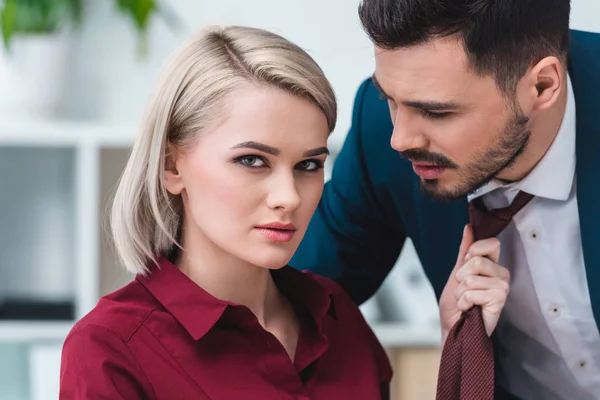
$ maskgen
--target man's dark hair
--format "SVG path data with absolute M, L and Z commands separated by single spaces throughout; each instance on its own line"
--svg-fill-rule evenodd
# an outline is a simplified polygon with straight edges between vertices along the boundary
M 566 61 L 569 39 L 570 0 L 363 0 L 359 8 L 359 16 L 365 30 L 376 46 L 386 49 L 393 49 L 417 45 L 437 37 L 443 37 L 459 34 L 471 66 L 478 75 L 493 75 L 501 92 L 512 96 L 518 82 L 528 68 L 546 56 L 555 55 Z

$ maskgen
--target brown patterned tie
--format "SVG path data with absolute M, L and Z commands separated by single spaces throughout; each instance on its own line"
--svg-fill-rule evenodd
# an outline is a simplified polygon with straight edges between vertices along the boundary
M 492 341 L 486 333 L 480 306 L 476 306 L 462 314 L 458 322 L 452 327 L 444 344 L 439 373 L 436 400 L 493 400 L 495 391 L 494 368 L 494 351 Z M 534 196 L 524 192 L 519 192 L 509 207 L 499 209 L 487 210 L 480 197 L 473 200 L 469 206 L 469 219 L 474 232 L 474 240 L 480 240 L 496 236 L 505 229 L 515 214 L 525 206 Z

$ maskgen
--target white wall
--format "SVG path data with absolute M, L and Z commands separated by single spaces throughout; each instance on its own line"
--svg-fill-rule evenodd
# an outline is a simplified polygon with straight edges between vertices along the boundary
M 571 0 L 571 5 L 572 9 L 571 14 L 571 26 L 573 29 L 577 29 L 600 33 L 600 1 L 596 0 Z
M 130 22 L 114 12 L 114 0 L 87 0 L 86 21 L 75 43 L 71 88 L 68 103 L 68 114 L 78 117 L 96 118 L 116 122 L 137 122 L 140 116 L 159 70 L 167 55 L 194 32 L 208 24 L 243 24 L 270 29 L 294 41 L 308 51 L 316 59 L 332 82 L 339 101 L 339 123 L 333 137 L 338 140 L 343 139 L 349 126 L 353 96 L 362 79 L 371 74 L 374 66 L 371 44 L 361 28 L 357 14 L 358 0 L 166 0 L 184 21 L 185 29 L 177 33 L 173 32 L 160 20 L 153 24 L 150 34 L 150 54 L 146 60 L 137 60 L 135 50 L 136 38 Z M 572 24 L 574 28 L 600 32 L 600 0 L 572 0 Z
M 339 127 L 335 133 L 344 135 L 349 126 L 353 95 L 359 84 L 373 70 L 372 47 L 360 26 L 357 14 L 358 0 L 221 0 L 217 1 L 197 0 L 167 0 L 172 7 L 181 17 L 187 29 L 175 34 L 160 19 L 153 25 L 150 34 L 150 54 L 146 60 L 137 60 L 135 52 L 136 38 L 129 21 L 112 11 L 114 0 L 88 0 L 87 18 L 76 44 L 71 95 L 69 101 L 69 112 L 75 116 L 98 118 L 113 121 L 137 121 L 143 109 L 156 77 L 162 64 L 169 53 L 193 33 L 208 24 L 239 24 L 255 26 L 272 30 L 299 44 L 316 59 L 332 82 L 340 103 Z

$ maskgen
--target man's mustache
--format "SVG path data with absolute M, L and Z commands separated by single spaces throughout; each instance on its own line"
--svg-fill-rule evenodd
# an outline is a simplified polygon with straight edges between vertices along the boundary
M 456 169 L 459 167 L 457 165 L 449 159 L 443 155 L 439 153 L 434 153 L 419 149 L 409 149 L 399 153 L 402 157 L 412 162 L 423 162 L 433 164 L 438 167 Z

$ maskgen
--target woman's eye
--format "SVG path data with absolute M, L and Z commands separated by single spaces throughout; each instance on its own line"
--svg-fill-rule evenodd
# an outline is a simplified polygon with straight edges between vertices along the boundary
M 319 169 L 323 168 L 323 163 L 319 160 L 305 160 L 299 163 L 298 162 L 298 167 L 303 170 L 308 171 L 315 171 Z
M 264 161 L 261 157 L 257 156 L 244 156 L 237 159 L 237 161 L 243 165 L 252 168 L 258 168 L 263 167 L 266 165 Z

